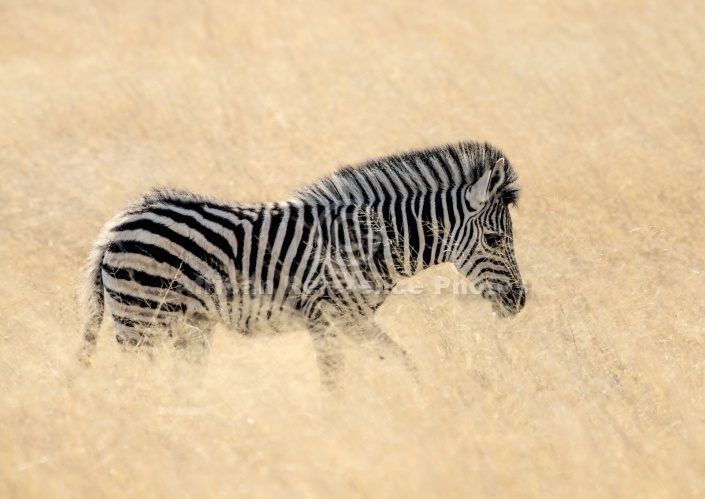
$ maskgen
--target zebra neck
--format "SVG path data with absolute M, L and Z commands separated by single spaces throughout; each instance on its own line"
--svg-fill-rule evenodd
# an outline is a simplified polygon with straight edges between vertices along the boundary
M 432 265 L 448 262 L 456 250 L 454 242 L 458 236 L 458 222 L 461 218 L 462 211 L 457 190 L 448 190 L 402 196 L 382 204 L 378 209 L 384 222 L 388 244 L 387 260 L 390 268 L 401 277 L 409 277 Z

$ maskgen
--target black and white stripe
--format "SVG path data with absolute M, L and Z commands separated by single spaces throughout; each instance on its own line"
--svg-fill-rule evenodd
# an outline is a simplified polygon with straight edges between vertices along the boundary
M 301 189 L 287 202 L 258 204 L 233 203 L 176 190 L 155 190 L 116 216 L 103 230 L 91 254 L 83 300 L 88 312 L 84 333 L 90 356 L 106 305 L 113 318 L 119 343 L 135 345 L 150 344 L 155 331 L 165 329 L 173 336 L 185 325 L 198 332 L 203 344 L 207 346 L 209 326 L 218 321 L 247 334 L 265 324 L 275 327 L 285 318 L 301 320 L 313 333 L 314 345 L 332 337 L 331 329 L 356 325 L 366 334 L 393 346 L 393 342 L 375 324 L 373 316 L 398 281 L 437 263 L 451 262 L 502 315 L 514 315 L 524 306 L 525 294 L 513 251 L 512 227 L 508 207 L 516 201 L 519 192 L 514 171 L 502 153 L 488 144 L 463 143 L 384 158 L 341 170 Z M 331 364 L 330 352 L 316 348 L 323 366 Z

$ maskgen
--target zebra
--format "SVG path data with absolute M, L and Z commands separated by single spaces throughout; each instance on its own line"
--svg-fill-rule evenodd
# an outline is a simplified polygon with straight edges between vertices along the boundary
M 218 322 L 249 336 L 267 324 L 276 331 L 292 320 L 309 329 L 323 383 L 333 383 L 334 372 L 341 361 L 337 332 L 352 331 L 401 357 L 410 370 L 414 369 L 405 352 L 375 321 L 375 312 L 400 281 L 436 264 L 452 262 L 500 316 L 512 317 L 525 306 L 526 295 L 515 257 L 509 207 L 516 204 L 520 192 L 515 171 L 501 151 L 486 143 L 465 142 L 399 154 L 344 168 L 298 190 L 288 201 L 253 204 L 231 202 L 178 190 L 155 189 L 114 217 L 102 230 L 88 258 L 82 302 L 85 311 L 83 360 L 91 364 L 106 307 L 112 317 L 116 339 L 126 349 L 149 347 L 158 339 L 172 338 L 174 347 L 194 349 L 207 357 L 213 326 Z

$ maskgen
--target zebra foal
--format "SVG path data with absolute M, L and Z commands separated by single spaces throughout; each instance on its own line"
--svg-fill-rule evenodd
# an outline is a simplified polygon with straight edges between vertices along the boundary
M 286 202 L 254 204 L 235 203 L 175 190 L 154 190 L 116 216 L 104 227 L 90 254 L 82 297 L 85 312 L 83 359 L 90 363 L 106 307 L 112 317 L 117 341 L 127 349 L 151 345 L 159 337 L 170 337 L 175 346 L 208 352 L 211 328 L 217 321 L 248 335 L 267 323 L 275 328 L 285 320 L 297 320 L 310 330 L 318 364 L 326 380 L 340 359 L 335 344 L 336 330 L 354 330 L 364 338 L 373 339 L 405 359 L 404 351 L 375 323 L 374 313 L 399 281 L 433 265 L 451 261 L 501 316 L 512 316 L 524 308 L 525 292 L 515 258 L 509 206 L 516 202 L 519 192 L 514 169 L 499 150 L 487 144 L 467 142 L 392 156 L 345 168 L 303 188 Z

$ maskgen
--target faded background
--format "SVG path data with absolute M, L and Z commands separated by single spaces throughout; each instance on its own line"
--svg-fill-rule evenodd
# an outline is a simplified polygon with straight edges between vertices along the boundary
M 141 496 L 370 497 L 627 496 L 680 497 L 705 495 L 705 229 L 705 164 L 705 3 L 678 1 L 614 2 L 379 2 L 366 8 L 358 2 L 105 1 L 71 0 L 67 2 L 3 0 L 0 17 L 0 497 Z M 512 321 L 497 320 L 479 296 L 432 292 L 434 281 L 454 275 L 451 267 L 433 268 L 414 278 L 426 292 L 393 296 L 380 311 L 380 321 L 418 363 L 422 380 L 417 385 L 398 363 L 377 361 L 370 345 L 348 344 L 344 394 L 334 401 L 321 393 L 310 343 L 303 332 L 248 340 L 222 328 L 216 332 L 208 373 L 196 381 L 179 372 L 168 351 L 158 350 L 153 362 L 121 354 L 105 324 L 94 369 L 80 370 L 73 359 L 80 342 L 76 298 L 82 264 L 102 224 L 132 199 L 158 184 L 245 201 L 284 200 L 296 188 L 344 165 L 392 153 L 467 139 L 488 141 L 503 149 L 519 172 L 524 193 L 514 214 L 517 258 L 531 292 L 525 310 Z

